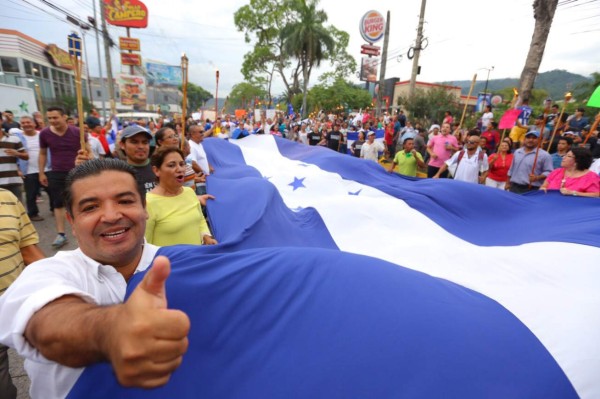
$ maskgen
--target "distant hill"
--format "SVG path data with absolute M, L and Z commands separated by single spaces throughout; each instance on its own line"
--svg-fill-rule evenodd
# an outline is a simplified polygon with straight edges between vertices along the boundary
M 543 89 L 549 92 L 550 96 L 554 99 L 559 99 L 563 97 L 565 92 L 574 90 L 579 83 L 592 81 L 591 79 L 581 75 L 568 72 L 564 70 L 554 70 L 538 74 L 535 83 L 534 88 L 539 89 Z M 503 79 L 490 79 L 488 83 L 488 91 L 492 92 L 503 89 L 507 87 L 518 87 L 519 78 L 505 78 Z M 462 88 L 462 94 L 467 95 L 470 89 L 471 80 L 438 82 L 444 84 L 458 86 Z M 478 80 L 475 85 L 473 93 L 483 92 L 485 87 L 485 74 L 483 75 L 478 75 Z

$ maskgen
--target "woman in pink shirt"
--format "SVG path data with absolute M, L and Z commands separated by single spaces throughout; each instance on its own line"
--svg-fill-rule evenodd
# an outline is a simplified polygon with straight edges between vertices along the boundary
M 593 159 L 590 151 L 585 148 L 575 147 L 562 158 L 561 166 L 550 173 L 541 187 L 540 190 L 559 190 L 564 195 L 592 197 L 600 197 L 600 177 L 595 172 L 588 170 L 591 164 Z
M 454 136 L 450 134 L 451 130 L 450 124 L 446 123 L 443 123 L 441 129 L 441 134 L 432 137 L 427 144 L 427 151 L 430 156 L 427 172 L 428 177 L 434 177 L 446 160 L 450 159 L 455 151 L 459 150 L 459 145 L 458 140 Z M 440 177 L 445 178 L 449 174 L 446 170 Z

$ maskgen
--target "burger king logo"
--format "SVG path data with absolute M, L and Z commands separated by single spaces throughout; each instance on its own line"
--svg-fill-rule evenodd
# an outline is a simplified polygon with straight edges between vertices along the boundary
M 384 33 L 385 25 L 385 20 L 383 15 L 377 11 L 371 10 L 366 13 L 361 19 L 360 24 L 360 31 L 361 35 L 366 42 L 373 43 L 379 41 L 383 37 Z

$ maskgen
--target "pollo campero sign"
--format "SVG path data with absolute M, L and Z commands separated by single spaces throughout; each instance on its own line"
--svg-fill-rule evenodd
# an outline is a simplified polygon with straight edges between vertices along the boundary
M 148 24 L 148 10 L 145 4 L 138 0 L 104 0 L 105 8 L 105 17 L 107 22 L 112 25 L 133 28 L 146 28 Z

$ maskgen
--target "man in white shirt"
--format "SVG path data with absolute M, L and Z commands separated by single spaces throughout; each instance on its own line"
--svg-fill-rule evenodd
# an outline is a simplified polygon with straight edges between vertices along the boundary
M 190 138 L 189 142 L 190 146 L 190 158 L 200 166 L 202 175 L 207 176 L 211 174 L 213 170 L 209 164 L 207 156 L 203 148 L 202 143 L 204 139 L 204 130 L 202 126 L 198 125 L 193 125 L 189 127 Z M 197 182 L 196 187 L 196 195 L 202 195 L 206 194 L 206 183 L 205 182 Z
M 379 152 L 384 152 L 385 148 L 382 142 L 375 141 L 375 132 L 369 131 L 367 135 L 367 141 L 362 145 L 361 150 L 360 157 L 366 159 L 371 160 L 378 163 Z
M 22 116 L 20 120 L 26 145 L 29 156 L 29 160 L 22 163 L 22 172 L 24 175 L 24 185 L 25 191 L 27 212 L 31 221 L 41 221 L 45 219 L 39 215 L 39 209 L 36 201 L 42 187 L 39 181 L 39 169 L 38 160 L 40 151 L 39 132 L 35 129 L 36 125 L 34 119 L 28 116 Z M 48 171 L 48 163 L 44 171 Z
M 31 380 L 31 396 L 35 398 L 64 398 L 74 385 L 85 366 L 102 361 L 109 361 L 121 385 L 148 388 L 164 385 L 181 362 L 188 345 L 187 336 L 190 326 L 188 317 L 180 311 L 167 309 L 164 283 L 170 272 L 169 259 L 159 256 L 153 261 L 158 247 L 145 243 L 144 236 L 146 217 L 144 192 L 136 183 L 134 170 L 124 162 L 114 159 L 87 161 L 71 171 L 66 179 L 65 202 L 67 217 L 80 246 L 77 250 L 59 252 L 55 256 L 31 264 L 0 298 L 0 343 L 15 348 L 20 355 L 26 358 L 25 367 Z M 125 303 L 123 302 L 128 281 L 133 274 L 146 270 L 153 262 L 153 266 Z
M 466 143 L 466 149 L 458 151 L 449 159 L 445 162 L 433 178 L 437 178 L 449 168 L 455 165 L 455 170 L 453 174 L 454 180 L 458 180 L 478 184 L 484 184 L 489 168 L 487 154 L 479 147 L 480 137 L 475 134 L 470 134 L 467 138 Z

